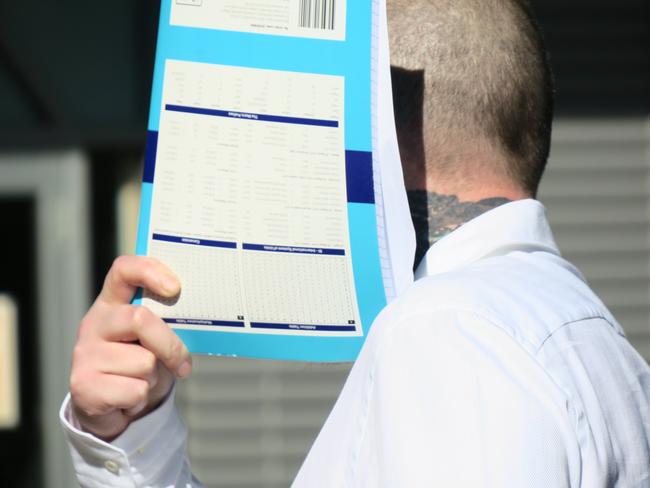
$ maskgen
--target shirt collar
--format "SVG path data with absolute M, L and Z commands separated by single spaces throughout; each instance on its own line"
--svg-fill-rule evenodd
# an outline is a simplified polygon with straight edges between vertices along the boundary
M 483 214 L 470 221 L 432 245 L 417 269 L 415 276 L 416 280 L 424 277 L 446 272 L 465 266 L 482 258 L 504 254 L 515 251 L 544 251 L 560 255 L 547 220 L 544 206 L 536 200 L 526 199 L 505 204 Z

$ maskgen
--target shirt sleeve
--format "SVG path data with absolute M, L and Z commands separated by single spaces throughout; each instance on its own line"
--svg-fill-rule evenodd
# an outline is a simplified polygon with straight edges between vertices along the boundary
M 131 488 L 148 487 L 201 488 L 202 486 L 192 475 L 186 451 L 187 430 L 174 403 L 174 391 L 172 391 L 162 405 L 152 413 L 132 423 L 124 433 L 111 443 L 105 442 L 82 430 L 71 408 L 69 393 L 61 406 L 60 420 L 67 439 L 78 481 L 83 488 Z
M 371 374 L 372 384 L 365 426 L 357 455 L 353 486 L 434 486 L 516 488 L 524 486 L 534 488 L 579 486 L 580 458 L 566 397 L 532 356 L 504 330 L 480 315 L 452 310 L 412 316 L 391 325 L 383 335 Z

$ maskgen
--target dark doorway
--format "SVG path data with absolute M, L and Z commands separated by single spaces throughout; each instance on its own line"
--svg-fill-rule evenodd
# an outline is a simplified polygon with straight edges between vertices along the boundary
M 2 468 L 0 472 L 0 486 L 20 488 L 39 488 L 44 486 L 42 472 L 42 445 L 39 421 L 40 389 L 37 315 L 36 260 L 35 202 L 32 197 L 0 198 L 0 213 L 4 230 L 0 242 L 0 293 L 9 295 L 16 301 L 18 309 L 18 329 L 20 404 L 20 422 L 16 428 L 9 430 L 0 430 L 0 457 Z

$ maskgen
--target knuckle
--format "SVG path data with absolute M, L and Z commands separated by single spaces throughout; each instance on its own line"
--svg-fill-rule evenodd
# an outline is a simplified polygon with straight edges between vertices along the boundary
M 149 385 L 147 382 L 143 381 L 139 381 L 135 387 L 135 391 L 136 399 L 137 403 L 147 400 L 149 392 Z
M 123 256 L 118 256 L 120 257 L 115 258 L 105 278 L 105 286 L 110 284 L 116 280 L 117 276 L 119 276 L 122 272 L 126 266 L 125 259 Z
M 81 381 L 77 373 L 73 372 L 70 377 L 69 381 L 69 385 L 70 393 L 73 398 L 77 398 L 82 390 Z
M 180 364 L 183 358 L 184 354 L 184 347 L 180 340 L 176 338 L 170 342 L 167 353 L 166 362 L 167 364 L 172 365 Z
M 116 271 L 119 272 L 125 269 L 128 265 L 129 258 L 126 256 L 121 255 L 115 258 L 112 264 L 111 270 L 112 269 Z
M 157 364 L 157 360 L 154 354 L 147 350 L 144 350 L 141 359 L 141 368 L 144 373 L 148 375 L 153 373 L 156 369 Z
M 82 343 L 78 343 L 73 347 L 72 358 L 73 371 L 78 368 L 84 364 L 87 356 L 86 351 L 86 347 Z
M 77 370 L 73 370 L 70 376 L 69 385 L 71 396 L 75 399 L 83 398 L 87 391 L 87 387 L 89 383 L 87 374 L 81 371 Z
M 126 256 L 119 256 L 114 259 L 111 267 L 108 272 L 104 280 L 104 289 L 109 289 L 115 287 L 121 281 L 121 277 L 124 276 L 125 272 L 129 265 L 129 258 Z
M 78 337 L 82 337 L 87 335 L 96 328 L 95 321 L 91 318 L 90 314 L 88 314 L 80 321 L 78 329 Z
M 145 326 L 147 322 L 147 316 L 148 316 L 146 307 L 140 306 L 133 306 L 131 310 L 131 321 L 133 328 L 137 331 L 142 330 Z

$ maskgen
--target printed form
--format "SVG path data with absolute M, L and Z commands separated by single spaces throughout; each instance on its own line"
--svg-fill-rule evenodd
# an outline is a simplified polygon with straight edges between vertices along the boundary
M 195 27 L 230 30 L 254 33 L 271 34 L 334 40 L 341 40 L 345 39 L 346 23 L 346 0 L 176 0 L 172 8 L 171 19 L 172 24 Z
M 208 326 L 281 331 L 360 334 L 351 262 L 347 213 L 343 110 L 344 86 L 342 77 L 232 67 L 168 60 L 166 65 L 151 222 L 150 251 L 176 271 L 185 287 L 178 302 L 169 307 L 149 299 L 146 304 L 178 327 L 190 328 Z
M 400 288 L 394 263 L 407 262 L 401 282 L 408 283 L 412 259 L 401 244 L 395 246 L 387 232 L 406 236 L 409 232 L 392 225 L 391 215 L 405 214 L 410 223 L 393 126 L 377 120 L 378 112 L 393 114 L 386 47 L 377 37 L 387 38 L 384 0 L 266 0 L 161 0 L 161 19 L 153 86 L 137 253 L 157 257 L 178 275 L 183 286 L 180 296 L 171 301 L 145 292 L 138 300 L 171 325 L 194 353 L 310 361 L 350 361 L 356 357 L 375 317 Z M 384 172 L 396 182 L 382 191 L 381 179 Z M 391 213 L 384 210 L 385 200 L 398 202 Z M 391 261 L 390 252 L 403 254 L 403 261 Z

